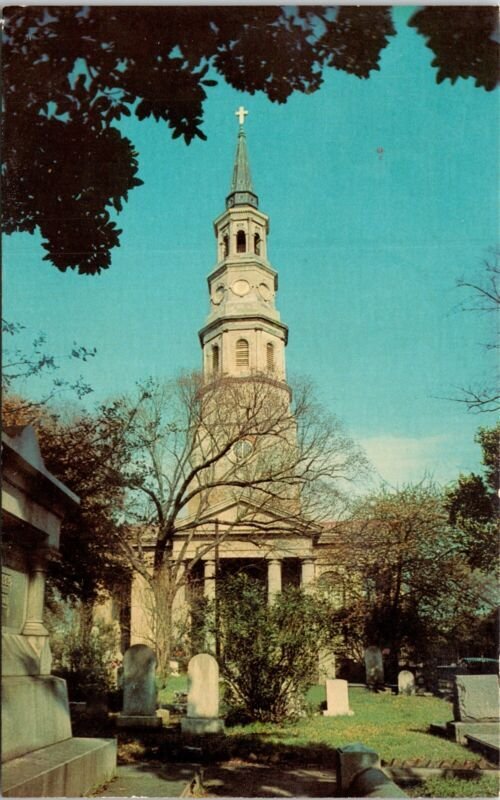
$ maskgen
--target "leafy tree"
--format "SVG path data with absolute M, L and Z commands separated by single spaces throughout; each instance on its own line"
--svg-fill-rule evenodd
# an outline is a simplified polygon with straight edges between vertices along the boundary
M 141 628 L 141 637 L 150 636 L 157 653 L 160 672 L 167 672 L 175 619 L 174 600 L 202 558 L 232 535 L 242 530 L 253 541 L 264 541 L 269 530 L 308 535 L 318 530 L 318 523 L 342 502 L 342 480 L 354 478 L 365 466 L 365 459 L 337 422 L 324 414 L 311 400 L 309 387 L 297 387 L 292 404 L 284 386 L 263 376 L 245 380 L 224 378 L 205 385 L 197 374 L 163 385 L 152 382 L 141 388 L 136 398 L 117 401 L 109 413 L 122 438 L 117 447 L 124 448 L 128 458 L 112 474 L 125 499 L 123 533 L 117 541 L 144 592 L 141 602 L 148 607 L 153 626 L 149 632 Z M 220 518 L 214 518 L 213 508 L 220 503 L 228 508 Z M 246 443 L 246 454 L 237 456 L 239 443 Z
M 81 399 L 93 390 L 82 376 L 73 381 L 60 376 L 59 370 L 64 362 L 75 359 L 85 362 L 96 354 L 95 350 L 75 344 L 69 353 L 56 357 L 48 351 L 44 333 L 33 339 L 31 352 L 27 353 L 19 346 L 4 346 L 4 359 L 2 377 L 2 417 L 4 429 L 8 431 L 28 425 L 35 427 L 44 462 L 49 470 L 79 496 L 81 504 L 66 516 L 62 523 L 60 549 L 50 562 L 48 595 L 82 605 L 81 619 L 83 628 L 90 631 L 92 624 L 91 608 L 105 590 L 116 589 L 127 577 L 127 571 L 113 542 L 117 534 L 116 515 L 123 502 L 122 492 L 108 479 L 110 468 L 117 466 L 125 455 L 116 447 L 112 417 L 106 412 L 86 413 L 72 409 L 73 398 Z M 52 377 L 52 384 L 37 402 L 29 399 L 18 392 L 32 379 Z M 23 325 L 2 320 L 3 336 L 14 337 L 23 329 Z M 55 401 L 63 392 L 67 394 L 66 405 L 55 406 Z
M 488 571 L 494 570 L 498 557 L 498 543 L 499 481 L 500 422 L 494 428 L 481 427 L 474 440 L 482 447 L 484 471 L 483 475 L 470 474 L 460 476 L 457 481 L 446 493 L 446 507 L 449 513 L 449 521 L 458 531 L 461 548 L 469 564 L 473 567 Z
M 485 588 L 484 576 L 475 576 L 462 558 L 455 531 L 450 524 L 441 493 L 432 485 L 419 484 L 406 486 L 395 491 L 384 488 L 379 492 L 361 500 L 354 509 L 351 520 L 335 527 L 333 554 L 336 566 L 330 569 L 337 572 L 339 585 L 345 584 L 345 599 L 335 616 L 335 622 L 342 624 L 345 638 L 351 650 L 373 644 L 389 651 L 393 670 L 397 668 L 398 657 L 402 650 L 419 658 L 435 654 L 438 646 L 452 639 L 458 615 L 478 618 L 492 609 L 492 592 Z
M 56 613 L 52 613 L 47 621 L 51 632 L 51 648 L 53 659 L 53 672 L 67 680 L 71 700 L 90 700 L 113 689 L 113 668 L 116 664 L 116 655 L 118 648 L 117 631 L 110 625 L 96 619 L 89 625 L 85 624 L 77 606 L 59 605 Z
M 128 578 L 128 569 L 115 542 L 120 530 L 116 523 L 116 516 L 123 504 L 123 492 L 110 478 L 110 471 L 117 468 L 125 454 L 116 447 L 116 436 L 110 416 L 103 413 L 72 415 L 65 418 L 63 412 L 54 413 L 47 407 L 39 408 L 37 417 L 27 401 L 10 396 L 3 400 L 3 425 L 6 430 L 32 423 L 36 431 L 42 455 L 47 469 L 80 497 L 80 505 L 70 511 L 62 522 L 59 552 L 51 559 L 49 571 L 49 588 L 65 600 L 81 603 L 89 609 L 107 590 L 116 589 Z M 87 619 L 86 627 L 91 628 L 91 614 Z
M 310 686 L 317 669 L 320 648 L 329 640 L 328 615 L 324 604 L 296 589 L 288 589 L 276 596 L 272 604 L 268 603 L 266 593 L 259 583 L 243 574 L 229 579 L 217 587 L 217 631 L 221 646 L 220 667 L 225 683 L 225 699 L 234 715 L 253 720 L 278 722 L 297 715 L 302 707 L 305 690 Z
M 448 79 L 454 84 L 458 78 L 474 78 L 476 86 L 491 90 L 495 88 L 498 78 L 498 51 L 495 36 L 496 25 L 491 8 L 486 7 L 468 6 L 455 8 L 432 6 L 420 10 L 409 20 L 409 25 L 417 29 L 420 34 L 427 38 L 427 45 L 435 55 L 431 65 L 437 69 L 436 82 L 440 83 Z
M 119 244 L 120 232 L 111 214 L 120 211 L 131 190 L 142 182 L 138 177 L 138 156 L 132 142 L 121 134 L 117 126 L 123 115 L 167 123 L 174 137 L 182 136 L 186 142 L 206 137 L 201 128 L 204 102 L 215 73 L 236 89 L 252 93 L 263 91 L 271 101 L 283 103 L 295 91 L 312 93 L 321 87 L 323 71 L 329 66 L 366 79 L 379 65 L 380 53 L 395 33 L 390 7 L 330 7 L 228 6 L 187 7 L 11 6 L 4 10 L 3 86 L 5 107 L 3 192 L 5 232 L 40 230 L 47 259 L 59 270 L 75 269 L 84 274 L 95 274 L 110 266 L 110 251 Z M 417 12 L 409 23 L 426 38 L 434 54 L 438 80 L 473 77 L 477 86 L 490 91 L 497 83 L 496 11 L 489 7 L 427 8 Z

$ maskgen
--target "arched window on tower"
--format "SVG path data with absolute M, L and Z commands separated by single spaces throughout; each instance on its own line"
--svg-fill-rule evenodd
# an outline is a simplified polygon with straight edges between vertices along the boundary
M 212 347 L 212 373 L 219 373 L 220 361 L 220 353 L 218 344 Z
M 223 240 L 223 256 L 224 258 L 228 256 L 229 254 L 229 237 L 228 235 L 224 235 Z
M 246 252 L 246 233 L 242 230 L 238 230 L 236 238 L 236 245 L 237 253 L 242 253 Z
M 259 234 L 255 232 L 254 237 L 254 251 L 256 255 L 260 255 L 261 249 L 261 239 Z
M 275 366 L 274 345 L 271 343 L 267 343 L 266 348 L 266 364 L 268 372 L 273 372 Z
M 236 357 L 236 367 L 249 367 L 249 342 L 245 339 L 238 339 L 236 343 L 235 355 Z

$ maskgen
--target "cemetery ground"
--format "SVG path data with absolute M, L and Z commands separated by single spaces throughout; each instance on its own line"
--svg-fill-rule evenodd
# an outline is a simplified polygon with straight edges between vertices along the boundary
M 374 693 L 363 687 L 350 687 L 349 695 L 354 717 L 324 717 L 319 707 L 326 696 L 324 686 L 313 686 L 307 695 L 309 713 L 298 721 L 279 724 L 263 723 L 226 726 L 226 734 L 187 739 L 179 735 L 177 714 L 171 711 L 169 725 L 157 731 L 118 731 L 119 763 L 134 774 L 139 795 L 160 796 L 152 790 L 148 795 L 148 774 L 169 779 L 172 797 L 180 793 L 180 787 L 202 770 L 203 785 L 196 783 L 194 789 L 196 796 L 330 796 L 334 795 L 335 748 L 359 741 L 377 752 L 390 775 L 411 796 L 446 797 L 475 797 L 498 796 L 499 783 L 496 768 L 481 756 L 454 742 L 431 734 L 429 730 L 430 723 L 445 722 L 453 717 L 451 703 L 433 696 L 399 696 L 386 692 Z M 114 735 L 113 717 L 106 721 L 88 717 L 76 722 L 79 735 Z M 172 677 L 159 695 L 160 705 L 174 707 L 174 693 L 186 689 L 186 676 Z M 109 786 L 97 790 L 95 795 L 120 796 L 116 778 Z

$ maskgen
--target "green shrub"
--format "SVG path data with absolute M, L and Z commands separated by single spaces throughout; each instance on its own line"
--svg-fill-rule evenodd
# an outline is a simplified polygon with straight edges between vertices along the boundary
M 66 607 L 63 614 L 52 620 L 51 647 L 53 658 L 52 672 L 67 681 L 70 700 L 90 700 L 96 696 L 106 694 L 116 688 L 115 674 L 116 674 L 117 635 L 113 626 L 97 620 L 88 625 L 88 616 L 75 607 Z
M 316 599 L 296 589 L 288 589 L 277 595 L 272 604 L 268 603 L 266 592 L 260 584 L 243 575 L 230 579 L 218 588 L 216 629 L 219 640 L 221 674 L 225 682 L 225 701 L 234 720 L 279 721 L 300 716 L 305 713 L 304 698 L 305 691 L 314 680 L 317 671 L 319 651 L 328 636 L 324 621 L 327 615 Z

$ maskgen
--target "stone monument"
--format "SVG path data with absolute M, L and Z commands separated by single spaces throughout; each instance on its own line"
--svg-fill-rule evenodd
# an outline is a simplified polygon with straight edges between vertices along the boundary
M 123 661 L 123 674 L 122 678 L 123 690 L 123 710 L 116 720 L 119 727 L 158 727 L 162 725 L 162 720 L 156 713 L 157 690 L 156 685 L 156 657 L 153 651 L 147 646 L 143 644 L 132 645 L 126 652 Z
M 322 713 L 326 716 L 351 716 L 355 713 L 350 709 L 348 693 L 348 681 L 341 679 L 335 679 L 331 680 L 326 680 L 327 709 Z
M 500 729 L 499 684 L 497 675 L 491 674 L 460 674 L 455 676 L 453 711 L 455 720 L 444 723 L 434 723 L 430 725 L 431 731 L 440 735 L 447 734 L 461 744 L 483 753 L 493 763 L 499 764 L 500 760 Z
M 499 684 L 497 676 L 492 674 L 484 675 L 457 675 L 455 680 L 454 715 L 455 720 L 463 722 L 497 721 L 499 717 Z
M 414 674 L 409 670 L 401 670 L 398 674 L 398 694 L 403 695 L 416 695 L 416 683 Z
M 188 667 L 188 693 L 187 716 L 181 719 L 181 731 L 186 734 L 208 734 L 224 732 L 224 722 L 219 716 L 219 668 L 216 659 L 208 653 L 201 653 L 191 658 Z
M 43 623 L 46 561 L 50 550 L 58 549 L 61 523 L 65 513 L 79 502 L 78 498 L 46 469 L 32 427 L 11 429 L 10 434 L 2 434 L 2 508 L 3 514 L 2 573 L 2 792 L 5 797 L 34 796 L 82 796 L 91 789 L 110 780 L 116 771 L 116 740 L 72 738 L 66 681 L 51 674 L 51 655 L 48 632 Z
M 384 670 L 382 653 L 379 647 L 375 646 L 370 646 L 365 649 L 365 655 L 366 683 L 371 689 L 382 688 L 384 685 Z
M 499 685 L 498 676 L 491 674 L 483 675 L 456 675 L 455 681 L 453 707 L 454 715 L 454 720 L 447 723 L 447 732 L 461 744 L 467 744 L 470 737 L 496 743 L 497 760 L 500 740 Z

